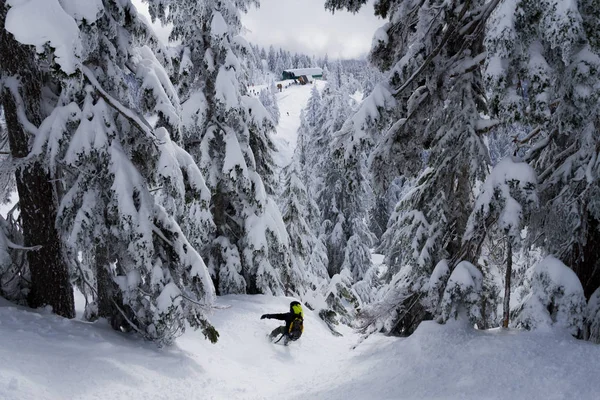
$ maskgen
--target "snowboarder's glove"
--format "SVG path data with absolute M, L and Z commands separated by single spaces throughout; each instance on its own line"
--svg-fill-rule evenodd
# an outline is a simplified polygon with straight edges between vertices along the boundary
M 261 320 L 267 318 L 268 314 L 263 314 L 260 318 Z

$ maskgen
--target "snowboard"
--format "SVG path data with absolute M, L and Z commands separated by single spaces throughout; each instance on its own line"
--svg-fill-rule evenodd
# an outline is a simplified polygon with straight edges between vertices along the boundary
M 267 334 L 266 337 L 269 342 L 275 345 L 288 346 L 291 341 L 285 337 L 281 338 L 281 340 L 279 340 L 280 338 L 280 336 L 278 336 L 273 339 L 271 338 L 269 334 Z

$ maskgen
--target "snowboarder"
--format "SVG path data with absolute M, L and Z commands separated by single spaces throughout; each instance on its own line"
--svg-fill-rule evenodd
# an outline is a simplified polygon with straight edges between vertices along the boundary
M 286 322 L 286 326 L 280 326 L 272 331 L 269 336 L 272 341 L 279 335 L 281 336 L 276 343 L 284 337 L 286 338 L 285 343 L 291 340 L 297 340 L 301 335 L 303 331 L 303 313 L 301 305 L 298 301 L 292 301 L 290 304 L 290 312 L 286 313 L 272 314 L 263 314 L 260 319 L 266 319 L 264 318 L 282 320 Z

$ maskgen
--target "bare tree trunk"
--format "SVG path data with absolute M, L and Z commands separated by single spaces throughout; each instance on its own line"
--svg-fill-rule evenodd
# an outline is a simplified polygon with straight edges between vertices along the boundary
M 61 245 L 55 226 L 57 212 L 53 190 L 48 173 L 39 162 L 35 162 L 16 169 L 16 180 L 22 219 L 25 246 L 42 246 L 40 250 L 27 252 L 27 257 L 31 274 L 31 290 L 28 297 L 28 302 L 31 307 L 50 305 L 56 314 L 70 318 L 75 317 L 73 291 L 69 279 L 67 266 L 62 256 Z M 15 159 L 21 159 L 29 155 L 31 138 L 17 112 L 22 111 L 27 119 L 35 126 L 40 126 L 42 119 L 40 105 L 42 79 L 33 56 L 32 49 L 17 42 L 9 32 L 5 30 L 6 8 L 6 0 L 0 0 L 0 77 L 18 79 L 19 87 L 11 89 L 19 91 L 22 102 L 16 97 L 14 92 L 5 87 L 2 97 L 11 153 Z
M 116 262 L 115 256 L 110 254 L 110 247 L 103 245 L 97 245 L 95 249 L 95 264 L 97 293 L 98 317 L 106 318 L 109 323 L 115 330 L 122 331 L 128 331 L 132 328 L 127 320 L 127 317 L 132 322 L 135 318 L 130 308 L 124 305 L 121 293 L 118 289 L 117 285 L 113 279 L 110 264 Z M 123 313 L 127 313 L 126 317 Z
M 512 275 L 512 243 L 510 237 L 507 236 L 506 240 L 507 244 L 507 263 L 505 279 L 505 292 L 503 306 L 503 327 L 508 328 L 509 321 L 510 305 L 511 273 Z
M 587 231 L 585 244 L 580 246 L 574 246 L 568 254 L 567 262 L 572 268 L 579 278 L 584 290 L 584 294 L 587 300 L 589 300 L 594 291 L 600 286 L 600 223 L 590 216 L 584 217 L 584 222 L 587 226 Z
M 107 246 L 97 245 L 95 251 L 96 278 L 98 297 L 98 316 L 111 319 L 114 311 L 112 302 L 114 294 L 113 283 L 110 273 L 110 263 Z

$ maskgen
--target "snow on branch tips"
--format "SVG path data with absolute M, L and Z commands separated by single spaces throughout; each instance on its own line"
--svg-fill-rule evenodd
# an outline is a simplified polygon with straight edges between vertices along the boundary
M 90 69 L 86 66 L 82 64 L 82 70 L 86 78 L 95 89 L 100 96 L 112 107 L 128 120 L 139 130 L 154 140 L 157 140 L 153 132 L 150 124 L 136 113 L 123 105 L 116 99 L 109 95 L 101 86 Z
M 466 261 L 462 261 L 455 267 L 450 276 L 444 292 L 441 306 L 443 322 L 453 318 L 467 318 L 473 325 L 481 320 L 482 316 L 480 307 L 481 293 L 483 285 L 483 276 L 480 270 L 472 264 Z
M 512 238 L 518 237 L 527 213 L 537 207 L 538 201 L 536 188 L 537 180 L 535 172 L 528 164 L 516 161 L 509 157 L 499 162 L 494 168 L 486 180 L 478 197 L 468 222 L 463 241 L 464 242 L 476 239 L 482 240 L 491 225 L 495 225 L 502 232 Z
M 523 300 L 514 312 L 516 316 L 514 323 L 517 328 L 534 329 L 541 329 L 556 326 L 566 329 L 573 335 L 579 335 L 583 328 L 583 322 L 586 304 L 582 286 L 576 274 L 558 259 L 551 255 L 545 258 L 535 266 L 531 280 L 531 291 Z
M 71 75 L 77 71 L 81 61 L 82 46 L 79 35 L 79 29 L 74 19 L 65 12 L 58 0 L 8 0 L 8 4 L 10 8 L 7 14 L 5 26 L 6 30 L 14 35 L 17 41 L 24 44 L 35 46 L 38 53 L 43 53 L 47 45 L 54 49 L 54 54 L 56 58 L 56 62 L 67 75 Z

